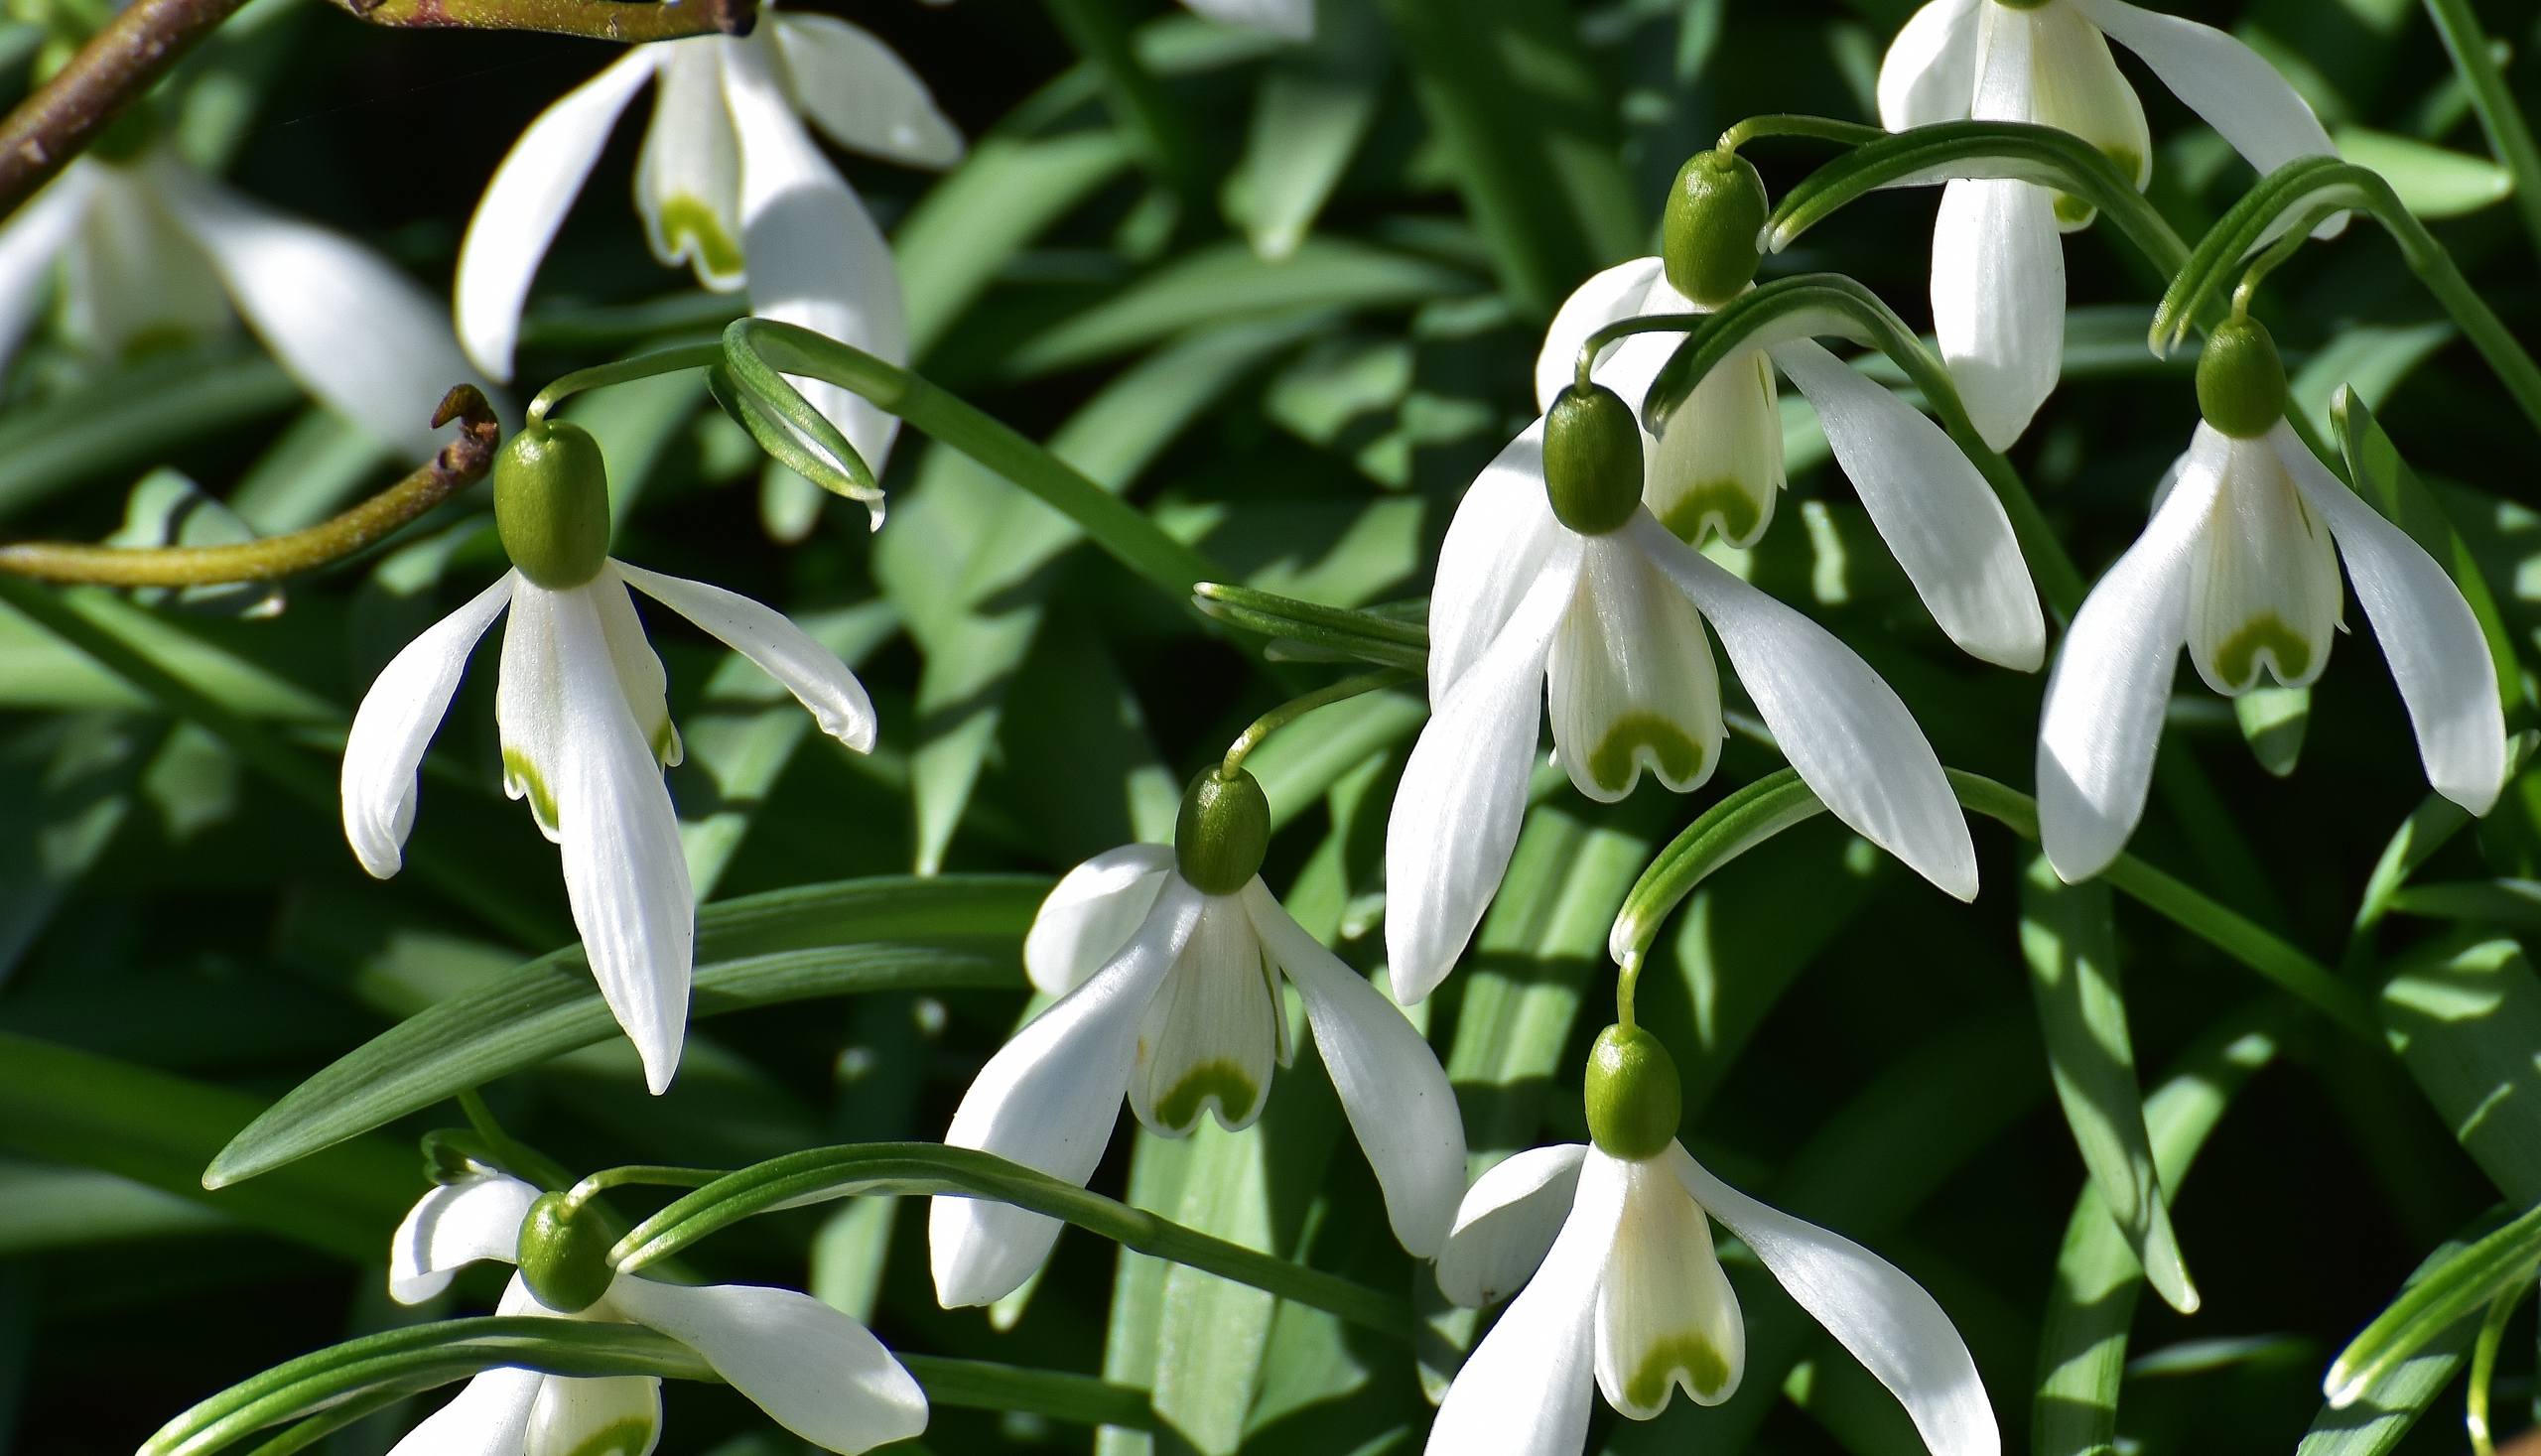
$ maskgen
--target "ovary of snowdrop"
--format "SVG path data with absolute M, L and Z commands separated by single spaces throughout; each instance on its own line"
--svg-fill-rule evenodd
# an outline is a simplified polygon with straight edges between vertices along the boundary
M 494 1260 L 520 1264 L 497 1305 L 498 1313 L 639 1324 L 694 1350 L 715 1373 L 788 1431 L 826 1450 L 849 1455 L 921 1434 L 930 1413 L 924 1391 L 873 1335 L 854 1319 L 804 1292 L 753 1285 L 682 1285 L 611 1271 L 603 1260 L 604 1238 L 568 1199 L 504 1175 L 484 1173 L 434 1188 L 411 1210 L 393 1237 L 388 1288 L 400 1303 L 414 1304 L 439 1294 L 468 1262 Z M 648 1456 L 658 1442 L 661 1423 L 660 1379 L 646 1376 L 565 1377 L 498 1367 L 475 1376 L 452 1400 L 409 1432 L 390 1456 Z
M 629 588 L 643 592 L 752 660 L 791 691 L 827 733 L 860 752 L 872 747 L 877 724 L 869 697 L 850 669 L 780 612 L 721 588 L 644 570 L 611 558 L 605 477 L 596 441 L 571 424 L 534 424 L 506 444 L 493 469 L 497 521 L 514 569 L 409 644 L 380 672 L 354 716 L 342 762 L 341 793 L 346 836 L 365 870 L 383 879 L 397 872 L 413 819 L 419 766 L 479 638 L 508 605 L 496 703 L 506 793 L 528 800 L 539 828 L 559 846 L 571 909 L 591 968 L 611 1011 L 640 1052 L 651 1090 L 666 1090 L 678 1065 L 686 1021 L 694 936 L 692 889 L 663 770 L 681 761 L 680 739 L 666 710 L 665 677 L 631 602 Z
M 1945 1312 L 1915 1280 L 1864 1248 L 1738 1192 L 1701 1167 L 1675 1137 L 1682 1103 L 1672 1062 L 1648 1032 L 1611 1026 L 1598 1038 L 1587 1077 L 1590 1144 L 1562 1144 L 1520 1153 L 1483 1174 L 1465 1197 L 1435 1270 L 1443 1293 L 1473 1307 L 1517 1294 L 1453 1379 L 1427 1440 L 1429 1456 L 1575 1456 L 1583 1450 L 1594 1391 L 1630 1419 L 1656 1418 L 1680 1389 L 1699 1404 L 1716 1405 L 1734 1394 L 1745 1371 L 1744 1317 L 1715 1253 L 1711 1221 L 1737 1236 L 1795 1299 L 1900 1399 L 1933 1456 L 1999 1456 L 2000 1433 L 1972 1360 Z
M 2507 759 L 2499 690 L 2484 638 L 2459 588 L 2425 551 L 2314 459 L 2284 419 L 2285 378 L 2273 344 L 2261 327 L 2243 317 L 2218 326 L 2200 360 L 2198 390 L 2205 417 L 2175 467 L 2143 534 L 2097 584 L 2076 613 L 2050 680 L 2037 754 L 2042 843 L 2053 868 L 2069 882 L 2097 874 L 2122 851 L 2142 813 L 2179 653 L 2184 646 L 2207 686 L 2230 697 L 2258 685 L 2262 672 L 2288 686 L 2311 683 L 2326 666 L 2341 611 L 2340 560 L 2385 654 L 2414 727 L 2428 778 L 2437 791 L 2474 815 L 2487 813 L 2501 791 Z
M 2110 39 L 2136 54 L 2164 84 L 2263 174 L 2301 157 L 2334 154 L 2334 145 L 2308 105 L 2270 65 L 2242 42 L 2208 25 L 2115 0 L 1930 0 L 1900 31 L 1883 62 L 1877 84 L 1881 122 L 1891 130 L 1967 119 L 2045 124 L 2076 135 L 2105 151 L 2139 188 L 2151 179 L 2152 145 L 2142 105 L 2110 54 Z M 1999 179 L 1959 179 L 1945 185 L 1933 241 L 1932 303 L 1940 347 L 1981 435 L 1997 450 L 2017 440 L 2057 382 L 2062 364 L 2066 290 L 2061 231 L 2087 224 L 2090 208 L 2038 184 Z
M 1172 848 L 1137 844 L 1100 855 L 1065 875 L 1042 906 L 1024 946 L 1025 966 L 1037 990 L 1060 997 L 991 1059 L 962 1101 L 944 1141 L 986 1151 L 1082 1185 L 1107 1147 L 1124 1096 L 1142 1125 L 1169 1137 L 1189 1134 L 1207 1113 L 1231 1130 L 1250 1126 L 1266 1105 L 1274 1069 L 1292 1056 L 1280 982 L 1294 986 L 1348 1121 L 1378 1179 L 1397 1239 L 1417 1257 L 1436 1252 L 1461 1188 L 1465 1142 L 1453 1094 L 1431 1048 L 1393 1003 L 1304 930 L 1258 877 L 1269 831 L 1269 806 L 1249 772 L 1225 779 L 1212 769 L 1191 785 Z M 1043 1262 L 1060 1226 L 1047 1216 L 988 1200 L 938 1195 L 930 1207 L 931 1261 L 940 1303 L 950 1307 L 990 1303 L 1018 1287 Z
M 1629 795 L 1646 767 L 1672 791 L 1686 792 L 1710 777 L 1725 730 L 1707 620 L 1787 758 L 1838 818 L 1957 898 L 1973 898 L 1978 877 L 1969 831 L 1932 747 L 1892 688 L 1824 628 L 1698 554 L 1661 525 L 1644 503 L 1641 432 L 1630 407 L 1604 386 L 1566 390 L 1470 487 L 1443 541 L 1430 604 L 1428 680 L 1432 716 L 1416 741 L 1394 800 L 1387 833 L 1387 944 L 1395 992 L 1408 1002 L 1428 994 L 1456 962 L 1506 871 L 1522 824 L 1542 705 L 1548 705 L 1557 758 L 1579 792 L 1608 803 Z
M 315 396 L 383 445 L 421 459 L 439 448 L 429 418 L 452 385 L 476 380 L 436 302 L 385 260 L 341 235 L 267 207 L 207 177 L 160 143 L 147 142 L 131 155 L 81 157 L 0 228 L 0 364 L 14 355 L 59 264 L 62 274 L 61 315 L 66 333 L 88 353 L 111 359 L 153 344 L 215 335 L 242 317 L 286 370 Z
M 687 264 L 706 288 L 747 291 L 754 316 L 797 325 L 902 365 L 908 348 L 901 291 L 888 246 L 859 197 L 806 132 L 805 119 L 843 147 L 915 167 L 942 168 L 960 160 L 963 141 L 919 79 L 877 39 L 841 19 L 762 8 L 755 31 L 743 37 L 703 36 L 639 46 L 539 115 L 500 163 L 471 220 L 458 261 L 457 329 L 470 355 L 499 378 L 510 376 L 523 304 L 538 266 L 621 112 L 649 80 L 659 87 L 635 178 L 635 200 L 653 251 L 665 265 Z M 898 419 L 840 386 L 805 379 L 797 385 L 877 471 L 896 432 Z

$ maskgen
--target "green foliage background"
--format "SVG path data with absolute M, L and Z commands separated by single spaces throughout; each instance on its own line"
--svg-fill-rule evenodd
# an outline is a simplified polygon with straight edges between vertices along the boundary
M 1707 880 L 1663 935 L 1642 1007 L 1685 1068 L 1690 1141 L 1726 1177 L 1881 1250 L 1932 1288 L 1967 1335 L 2015 1449 L 2079 1450 L 2102 1419 L 2141 1451 L 2285 1450 L 2313 1420 L 2326 1364 L 2430 1253 L 2491 1210 L 2541 1201 L 2541 981 L 2507 941 L 2533 927 L 2541 800 L 2524 790 L 2422 865 L 2380 926 L 2351 932 L 2370 872 L 2425 792 L 2404 716 L 2367 634 L 2353 635 L 2316 690 L 2297 773 L 2263 770 L 2220 701 L 2185 685 L 2164 755 L 2227 808 L 2158 794 L 2134 850 L 2326 962 L 2374 1002 L 2402 1054 L 2352 1037 L 2127 900 L 2109 933 L 2183 1251 L 2205 1299 L 2192 1318 L 2143 1295 L 2058 1110 L 2023 953 L 2025 844 L 1980 823 L 1985 895 L 1963 908 L 1820 819 Z M 1905 4 L 1333 0 L 1315 46 L 1291 51 L 1137 0 L 1070 0 L 1134 23 L 1156 109 L 1126 109 L 1034 5 L 854 6 L 929 81 L 974 148 L 948 177 L 843 164 L 895 238 L 921 373 L 1033 435 L 1252 586 L 1344 606 L 1419 596 L 1458 492 L 1526 418 L 1542 320 L 1588 271 L 1649 250 L 1667 178 L 1732 120 L 1770 110 L 1858 118 Z M 395 647 L 501 568 L 482 488 L 367 560 L 287 585 L 280 614 L 64 593 L 77 616 L 183 684 L 179 700 L 0 605 L 0 1450 L 120 1451 L 192 1401 L 293 1354 L 417 1317 L 384 1298 L 385 1236 L 422 1186 L 412 1134 L 458 1121 L 449 1104 L 218 1196 L 196 1183 L 211 1154 L 270 1101 L 389 1025 L 567 939 L 554 853 L 498 791 L 489 660 L 472 671 L 426 774 L 413 871 L 376 885 L 346 852 L 328 796 L 349 707 Z M 688 374 L 590 394 L 566 412 L 604 441 L 628 560 L 744 589 L 806 619 L 860 667 L 883 714 L 869 760 L 820 738 L 771 685 L 683 627 L 659 639 L 691 759 L 671 779 L 710 897 L 929 868 L 1047 877 L 1116 843 L 1166 836 L 1181 784 L 1257 713 L 1328 678 L 1163 599 L 1011 486 L 909 433 L 891 461 L 889 525 L 765 474 L 757 452 Z M 1414 1451 L 1426 1426 L 1419 1377 L 1400 1344 L 1071 1233 L 1010 1328 L 933 1306 L 918 1206 L 864 1200 L 762 1220 L 694 1253 L 702 1272 L 808 1286 L 864 1314 L 895 1349 L 1080 1372 L 1149 1390 L 1166 1436 L 939 1408 L 930 1450 Z M 527 118 L 606 60 L 602 45 L 516 35 L 376 32 L 317 4 L 257 0 L 170 89 L 184 146 L 253 194 L 359 234 L 441 285 L 477 190 Z M 674 1092 L 652 1100 L 615 1037 L 487 1086 L 505 1126 L 575 1169 L 643 1160 L 735 1165 L 823 1141 L 928 1138 L 1021 1010 L 1024 892 L 939 928 L 986 949 L 985 989 L 834 997 L 701 1020 Z M 242 337 L 106 367 L 32 345 L 0 411 L 0 531 L 101 538 L 146 470 L 174 466 L 266 532 L 308 523 L 404 468 L 326 416 Z M 1562 791 L 1536 810 L 1476 953 L 1423 1014 L 1457 1084 L 1478 1155 L 1582 1133 L 1575 1073 L 1609 992 L 1606 925 L 1649 857 L 1703 806 L 1779 765 L 1749 744 L 1689 800 L 1650 788 L 1609 811 Z M 2262 304 L 2315 418 L 2350 382 L 2465 536 L 2524 653 L 2535 644 L 2535 438 L 2376 229 L 2360 226 L 2275 275 Z M 2189 366 L 2141 343 L 2159 281 L 2104 227 L 2074 240 L 2066 383 L 2013 457 L 2086 574 L 2122 551 L 2195 418 Z M 1789 414 L 1794 496 L 1751 569 L 1831 624 L 1904 694 L 1947 763 L 2027 787 L 2041 684 L 1958 656 L 1909 593 L 1801 413 Z M 1095 1186 L 1186 1223 L 1437 1303 L 1398 1250 L 1310 1054 L 1247 1136 L 1120 1137 Z M 1375 965 L 1384 811 L 1419 709 L 1392 694 L 1307 719 L 1256 757 L 1282 824 L 1267 875 L 1307 926 Z M 1601 1413 L 1592 1450 L 1915 1451 L 1900 1409 L 1749 1263 L 1735 1263 L 1751 1358 L 1738 1398 L 1637 1427 Z M 2283 66 L 2329 122 L 2486 155 L 2426 15 L 2404 0 L 2266 0 L 2221 14 Z M 540 277 L 520 379 L 711 334 L 737 307 L 652 265 L 625 199 L 637 125 L 625 125 Z M 2482 171 L 2404 152 L 2397 179 L 2511 329 L 2541 339 L 2532 246 Z M 1904 189 L 1854 205 L 1766 269 L 1848 271 L 1922 325 L 1932 192 Z M 2193 240 L 2250 180 L 2221 144 L 2136 70 L 2160 142 L 2153 200 Z M 725 1390 L 675 1386 L 664 1451 L 794 1450 Z M 2353 1435 L 2303 1450 L 2460 1450 L 2458 1384 L 2401 1445 Z M 2048 962 L 2095 950 L 2091 919 L 2031 899 L 2030 946 Z M 2541 12 L 2487 5 L 2529 110 Z M 2508 1430 L 2526 1423 L 2532 1337 L 2514 1326 L 2500 1383 Z M 383 1452 L 422 1403 L 331 1436 L 329 1452 Z M 1777 190 L 1824 158 L 1816 142 L 1750 147 Z M 441 1312 L 479 1312 L 496 1287 L 479 1274 Z

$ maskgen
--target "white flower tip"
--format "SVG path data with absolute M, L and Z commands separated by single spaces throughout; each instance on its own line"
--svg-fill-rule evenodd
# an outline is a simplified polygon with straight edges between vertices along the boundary
M 398 841 L 359 832 L 348 825 L 347 837 L 356 858 L 362 868 L 375 879 L 386 880 L 395 876 L 402 867 L 402 847 Z
M 2491 811 L 2502 792 L 2504 781 L 2502 776 L 2469 783 L 2449 778 L 2436 780 L 2432 785 L 2438 793 L 2474 817 L 2484 817 Z
M 638 1047 L 648 1091 L 657 1098 L 667 1092 L 675 1078 L 682 1052 L 681 1035 L 675 1026 L 666 1038 L 654 1037 L 639 1041 Z
M 1963 843 L 1946 863 L 1930 866 L 1916 866 L 1932 883 L 1953 898 L 1965 903 L 1972 903 L 1979 893 L 1979 878 L 1971 844 Z

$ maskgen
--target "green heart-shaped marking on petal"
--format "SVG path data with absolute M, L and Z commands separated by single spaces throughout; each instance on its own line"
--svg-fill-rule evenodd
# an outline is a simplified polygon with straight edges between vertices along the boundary
M 1602 787 L 1621 794 L 1633 781 L 1637 751 L 1647 748 L 1658 764 L 1660 773 L 1671 782 L 1685 783 L 1699 776 L 1706 762 L 1702 749 L 1675 724 L 1654 713 L 1636 711 L 1615 720 L 1586 760 L 1591 779 Z
M 1177 1135 L 1194 1129 L 1207 1103 L 1215 1100 L 1219 1120 L 1224 1125 L 1252 1111 L 1259 1097 L 1260 1086 L 1236 1063 L 1219 1058 L 1193 1067 L 1155 1106 L 1155 1115 L 1164 1127 Z
M 1672 1384 L 1681 1375 L 1687 1390 L 1699 1403 L 1716 1404 L 1729 1393 L 1731 1374 L 1727 1360 L 1709 1341 L 1698 1334 L 1685 1333 L 1658 1343 L 1645 1356 L 1626 1383 L 1625 1394 L 1637 1409 L 1655 1409 L 1664 1406 L 1670 1396 Z
M 2214 653 L 2213 660 L 2216 672 L 2235 694 L 2256 685 L 2262 652 L 2268 657 L 2274 675 L 2281 684 L 2303 680 L 2314 661 L 2314 647 L 2273 611 L 2258 615 L 2228 637 Z

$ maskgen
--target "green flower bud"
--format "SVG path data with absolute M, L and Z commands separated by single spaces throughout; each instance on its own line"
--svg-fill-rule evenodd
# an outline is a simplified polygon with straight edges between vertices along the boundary
M 1672 1059 L 1658 1039 L 1646 1031 L 1611 1025 L 1599 1034 L 1591 1051 L 1585 1079 L 1586 1114 L 1592 1139 L 1598 1149 L 1618 1158 L 1640 1160 L 1660 1154 L 1674 1140 L 1681 1116 L 1681 1084 Z
M 1631 407 L 1609 389 L 1593 384 L 1585 391 L 1565 385 L 1547 412 L 1543 438 L 1544 470 L 1551 509 L 1563 525 L 1584 535 L 1603 535 L 1627 524 L 1641 504 L 1644 474 L 1641 433 Z
M 501 544 L 514 565 L 532 583 L 555 591 L 579 587 L 594 579 L 606 557 L 611 536 L 604 463 L 599 445 L 588 432 L 567 422 L 543 422 L 526 426 L 501 448 L 492 469 L 496 520 Z
M 1680 170 L 1665 203 L 1662 254 L 1666 275 L 1672 286 L 1701 308 L 1716 308 L 1738 295 L 1752 281 L 1762 256 L 1760 240 L 1771 209 L 1762 180 L 1752 165 L 1735 154 L 1715 150 L 1696 154 Z
M 593 1305 L 605 1293 L 615 1274 L 605 1259 L 610 1241 L 590 1213 L 569 1209 L 563 1193 L 548 1192 L 536 1198 L 520 1228 L 516 1260 L 525 1283 L 541 1304 L 561 1314 L 579 1313 Z
M 2246 316 L 2236 316 L 2215 327 L 2206 342 L 2197 367 L 2196 386 L 2201 409 L 2207 422 L 2226 436 L 2245 439 L 2266 435 L 2284 416 L 2288 385 L 2281 359 L 2267 330 Z
M 1229 780 L 1213 768 L 1202 772 L 1188 788 L 1178 815 L 1174 843 L 1178 872 L 1185 881 L 1206 894 L 1222 895 L 1240 892 L 1260 870 L 1270 838 L 1270 810 L 1266 795 L 1253 775 L 1241 769 Z

